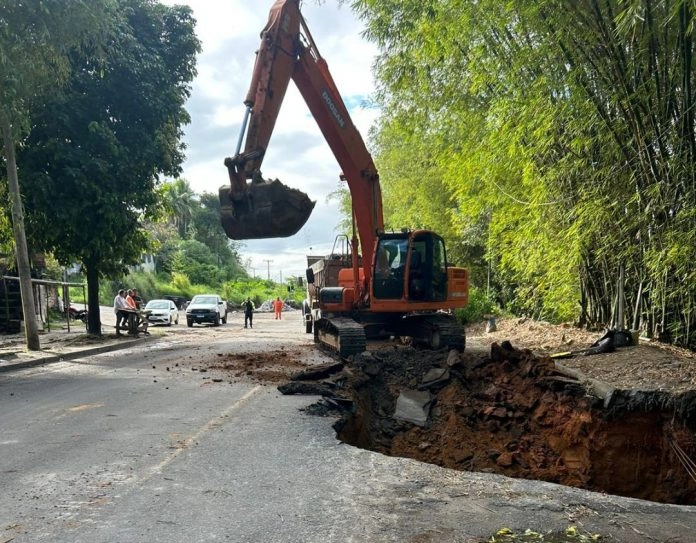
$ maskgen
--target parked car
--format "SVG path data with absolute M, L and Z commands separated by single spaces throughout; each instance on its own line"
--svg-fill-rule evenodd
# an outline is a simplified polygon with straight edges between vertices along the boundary
M 175 303 L 173 301 L 165 299 L 154 299 L 156 300 L 151 300 L 146 304 L 145 309 L 150 312 L 147 317 L 149 324 L 165 324 L 170 327 L 172 323 L 178 324 L 179 317 L 179 313 Z
M 209 322 L 216 326 L 227 323 L 227 303 L 220 296 L 212 294 L 207 294 L 203 295 L 195 295 L 186 308 L 186 317 L 188 327 L 192 327 L 194 323 L 200 324 L 204 322 Z
M 185 309 L 187 303 L 187 299 L 183 296 L 165 295 L 162 299 L 170 300 L 174 302 L 179 310 L 181 310 Z

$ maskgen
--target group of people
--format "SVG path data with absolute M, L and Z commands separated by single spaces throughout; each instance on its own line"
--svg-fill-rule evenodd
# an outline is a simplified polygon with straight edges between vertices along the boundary
M 114 299 L 114 312 L 116 316 L 116 333 L 120 336 L 120 330 L 128 328 L 128 319 L 132 314 L 137 320 L 136 327 L 140 326 L 142 322 L 145 327 L 144 332 L 147 333 L 147 320 L 142 320 L 137 312 L 141 309 L 142 301 L 138 294 L 137 289 L 120 289 Z M 242 304 L 242 308 L 244 312 L 244 327 L 253 328 L 253 317 L 255 308 L 254 304 L 249 297 Z M 281 320 L 284 302 L 278 297 L 272 302 L 276 320 Z
M 142 299 L 138 294 L 137 288 L 131 289 L 120 289 L 114 299 L 114 312 L 116 316 L 116 334 L 120 336 L 120 330 L 124 329 L 128 329 L 128 321 L 131 316 L 136 319 L 134 324 L 136 329 L 141 328 L 143 332 L 147 334 L 147 320 L 143 320 L 138 313 L 142 305 Z
M 245 317 L 244 327 L 247 328 L 248 327 L 253 328 L 253 315 L 255 307 L 253 302 L 251 300 L 249 296 L 242 304 L 242 308 L 244 312 L 244 319 Z M 281 320 L 284 303 L 278 296 L 272 303 L 275 315 L 275 320 Z

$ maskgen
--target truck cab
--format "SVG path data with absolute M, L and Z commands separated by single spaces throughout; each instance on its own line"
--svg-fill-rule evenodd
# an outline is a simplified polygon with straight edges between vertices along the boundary
M 227 303 L 219 295 L 211 294 L 195 295 L 186 309 L 186 318 L 188 327 L 192 327 L 194 323 L 201 324 L 205 322 L 218 326 L 227 322 Z

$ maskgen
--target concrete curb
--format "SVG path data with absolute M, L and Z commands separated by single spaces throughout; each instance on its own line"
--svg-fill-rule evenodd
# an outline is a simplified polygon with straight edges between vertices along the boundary
M 127 348 L 146 341 L 147 337 L 132 339 L 117 343 L 89 348 L 81 349 L 64 353 L 52 354 L 34 359 L 5 364 L 0 365 L 0 373 L 62 361 L 70 360 L 91 355 L 95 355 Z

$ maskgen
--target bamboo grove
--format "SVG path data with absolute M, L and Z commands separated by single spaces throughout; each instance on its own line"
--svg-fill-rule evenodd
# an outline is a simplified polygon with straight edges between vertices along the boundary
M 354 0 L 351 5 L 367 25 L 366 35 L 381 48 L 376 67 L 380 120 L 371 137 L 384 188 L 389 223 L 429 227 L 446 234 L 452 258 L 470 266 L 474 286 L 489 287 L 501 303 L 515 310 L 550 320 L 574 320 L 582 325 L 627 327 L 670 336 L 675 343 L 696 346 L 694 326 L 696 306 L 696 187 L 693 43 L 695 2 L 687 1 L 627 0 L 508 1 L 492 0 Z M 616 319 L 620 276 L 626 317 L 621 324 Z

